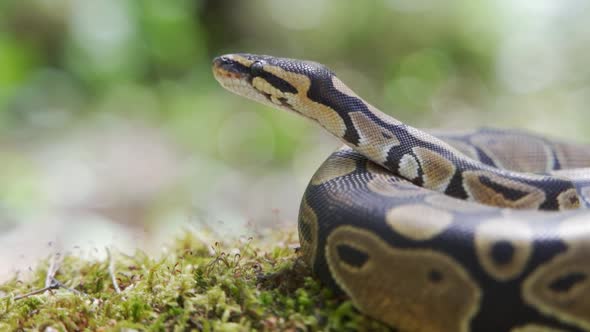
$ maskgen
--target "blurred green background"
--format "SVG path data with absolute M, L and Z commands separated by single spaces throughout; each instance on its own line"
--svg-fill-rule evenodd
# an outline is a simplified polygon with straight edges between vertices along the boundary
M 62 246 L 88 244 L 99 246 L 106 241 L 130 243 L 182 224 L 207 225 L 218 232 L 242 235 L 261 225 L 295 225 L 300 196 L 312 174 L 326 156 L 340 144 L 311 123 L 231 95 L 218 86 L 211 74 L 210 63 L 213 56 L 234 52 L 261 53 L 314 60 L 326 64 L 364 98 L 395 117 L 417 127 L 469 128 L 483 126 L 525 128 L 552 136 L 589 141 L 590 67 L 590 3 L 582 1 L 510 0 L 456 1 L 416 0 L 346 1 L 327 0 L 303 1 L 273 0 L 232 1 L 224 0 L 181 1 L 69 0 L 0 0 L 0 242 L 11 250 L 0 250 L 0 266 L 11 266 L 11 257 L 34 257 L 30 242 Z

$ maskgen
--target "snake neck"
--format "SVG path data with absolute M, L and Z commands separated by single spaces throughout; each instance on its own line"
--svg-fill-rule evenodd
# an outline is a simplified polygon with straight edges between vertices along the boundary
M 267 56 L 239 54 L 219 57 L 213 62 L 214 74 L 222 85 L 238 94 L 278 108 L 293 111 L 314 120 L 365 157 L 419 186 L 438 191 L 457 198 L 466 199 L 489 205 L 512 208 L 553 210 L 577 208 L 580 204 L 580 196 L 572 180 L 552 176 L 532 175 L 512 172 L 486 165 L 462 154 L 441 140 L 407 125 L 383 113 L 360 98 L 327 68 L 319 63 Z
M 307 96 L 325 109 L 321 110 L 320 116 L 310 116 L 349 146 L 370 160 L 417 185 L 455 197 L 494 206 L 525 209 L 559 210 L 574 209 L 580 207 L 580 198 L 572 180 L 546 175 L 533 175 L 509 171 L 489 166 L 466 156 L 445 142 L 429 134 L 407 125 L 382 112 L 359 97 L 336 77 L 332 76 L 330 80 L 322 80 L 314 86 L 310 86 Z

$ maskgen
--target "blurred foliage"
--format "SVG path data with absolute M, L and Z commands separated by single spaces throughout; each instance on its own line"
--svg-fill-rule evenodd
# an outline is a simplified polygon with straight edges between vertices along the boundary
M 516 5 L 508 2 L 486 1 L 476 3 L 460 0 L 443 4 L 430 0 L 387 0 L 372 2 L 341 3 L 331 0 L 297 2 L 261 0 L 248 2 L 222 0 L 210 1 L 89 1 L 47 0 L 13 1 L 6 0 L 0 3 L 0 83 L 1 125 L 4 131 L 15 132 L 29 131 L 35 135 L 46 135 L 49 129 L 60 130 L 99 113 L 111 112 L 123 117 L 139 117 L 161 125 L 184 144 L 214 156 L 230 157 L 235 153 L 212 143 L 228 119 L 239 112 L 256 112 L 271 126 L 248 139 L 254 144 L 240 144 L 235 150 L 255 150 L 272 135 L 279 160 L 290 157 L 294 144 L 302 144 L 301 125 L 282 115 L 268 114 L 267 109 L 234 98 L 219 90 L 209 73 L 210 58 L 221 53 L 241 51 L 261 52 L 293 57 L 314 59 L 332 66 L 361 94 L 404 120 L 429 123 L 425 118 L 432 112 L 432 102 L 443 93 L 475 108 L 488 107 L 489 99 L 510 90 L 499 85 L 496 63 L 505 39 L 529 29 L 539 34 L 539 17 L 521 18 L 522 28 L 513 31 L 519 11 L 550 12 L 541 18 L 554 35 L 564 34 L 583 18 L 573 11 L 576 4 L 555 5 L 547 3 Z M 578 19 L 564 26 L 557 24 L 573 16 Z M 579 76 L 577 86 L 587 83 L 588 76 Z M 255 159 L 257 154 L 241 153 L 238 160 L 250 155 Z M 533 56 L 546 51 L 542 48 L 532 52 Z M 553 45 L 557 53 L 562 45 Z M 539 67 L 538 71 L 552 69 Z
M 190 1 L 126 0 L 2 0 L 0 8 L 0 159 L 10 161 L 7 169 L 28 184 L 39 175 L 35 167 L 25 166 L 30 155 L 22 156 L 22 152 L 42 144 L 81 139 L 70 135 L 92 129 L 97 122 L 106 128 L 122 123 L 138 123 L 162 133 L 175 147 L 199 159 L 213 161 L 195 172 L 197 188 L 215 188 L 216 170 L 222 165 L 256 176 L 281 169 L 306 179 L 328 151 L 338 145 L 309 123 L 228 94 L 217 85 L 210 72 L 210 58 L 223 53 L 236 52 L 262 53 L 315 60 L 326 64 L 363 97 L 403 121 L 416 126 L 464 128 L 485 125 L 523 127 L 559 136 L 588 139 L 590 68 L 587 64 L 590 37 L 588 4 L 583 2 L 523 1 L 483 1 L 385 0 L 365 2 L 261 0 L 249 1 L 213 0 Z M 7 178 L 0 175 L 0 201 L 15 201 L 26 190 L 31 201 L 39 190 L 28 185 L 16 190 Z M 305 180 L 298 181 L 297 193 L 301 191 Z M 329 142 L 317 150 L 318 141 Z

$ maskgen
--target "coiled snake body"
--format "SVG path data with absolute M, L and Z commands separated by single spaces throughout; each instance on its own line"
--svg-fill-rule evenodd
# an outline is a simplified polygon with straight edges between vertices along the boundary
M 324 66 L 313 62 L 247 54 L 232 54 L 216 58 L 213 63 L 214 75 L 221 85 L 237 94 L 311 118 L 344 142 L 345 146 L 331 155 L 314 175 L 302 200 L 299 219 L 299 234 L 303 254 L 317 276 L 328 285 L 347 294 L 359 310 L 403 331 L 590 331 L 590 211 L 586 210 L 590 200 L 590 171 L 582 168 L 590 165 L 590 147 L 552 141 L 523 132 L 482 129 L 470 132 L 430 134 L 404 124 L 378 110 L 360 98 Z

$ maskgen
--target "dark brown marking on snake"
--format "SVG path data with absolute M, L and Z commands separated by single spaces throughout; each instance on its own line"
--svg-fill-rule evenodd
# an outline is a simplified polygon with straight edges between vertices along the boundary
M 366 264 L 369 259 L 369 255 L 362 251 L 348 245 L 341 244 L 337 246 L 337 251 L 339 256 L 342 261 L 353 267 L 358 268 L 362 268 L 364 264 Z
M 437 283 L 441 282 L 444 278 L 444 274 L 439 270 L 435 269 L 433 269 L 429 271 L 428 275 L 428 279 L 433 283 Z
M 570 291 L 576 284 L 583 282 L 587 279 L 587 275 L 583 273 L 579 272 L 573 272 L 573 273 L 561 276 L 557 279 L 552 282 L 548 285 L 551 290 L 561 293 Z
M 511 262 L 513 258 L 516 249 L 514 247 L 509 241 L 499 241 L 494 244 L 491 249 L 491 257 L 494 262 L 499 265 L 505 265 Z
M 493 181 L 488 177 L 481 175 L 479 178 L 480 183 L 492 189 L 503 196 L 507 199 L 513 201 L 517 201 L 521 199 L 529 194 L 529 192 L 527 192 L 512 188 L 504 186 L 500 183 Z
M 261 69 L 261 71 L 253 74 L 253 78 L 255 77 L 259 77 L 263 79 L 277 89 L 285 93 L 290 93 L 295 94 L 298 92 L 296 88 L 288 82 L 272 74 Z M 254 64 L 253 66 L 252 68 L 254 68 Z

